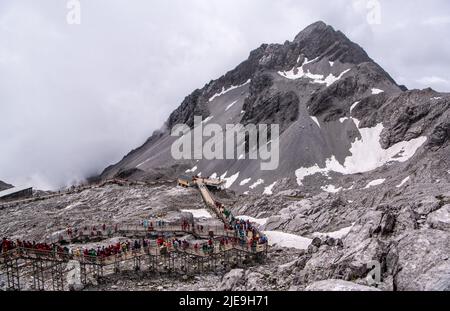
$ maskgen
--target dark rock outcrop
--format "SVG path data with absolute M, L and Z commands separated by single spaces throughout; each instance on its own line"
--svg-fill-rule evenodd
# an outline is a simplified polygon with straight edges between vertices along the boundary
M 6 183 L 2 181 L 0 181 L 0 191 L 6 190 L 13 187 L 13 186 Z

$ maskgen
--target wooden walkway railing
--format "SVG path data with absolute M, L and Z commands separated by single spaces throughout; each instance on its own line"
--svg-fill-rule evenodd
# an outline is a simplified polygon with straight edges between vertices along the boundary
M 135 270 L 140 270 L 143 264 L 147 265 L 149 270 L 163 272 L 198 273 L 220 269 L 228 269 L 233 266 L 245 264 L 252 260 L 262 260 L 267 254 L 268 243 L 258 244 L 248 242 L 252 238 L 238 236 L 237 231 L 230 229 L 232 215 L 225 216 L 224 207 L 214 199 L 202 179 L 197 179 L 196 184 L 208 209 L 220 219 L 224 225 L 203 225 L 203 230 L 199 230 L 199 224 L 187 224 L 159 223 L 155 221 L 146 221 L 153 225 L 121 224 L 89 226 L 62 231 L 55 235 L 47 237 L 45 243 L 57 245 L 63 242 L 70 243 L 85 242 L 91 240 L 103 240 L 117 236 L 138 239 L 145 239 L 147 247 L 143 243 L 133 249 L 134 241 L 127 241 L 131 248 L 121 249 L 108 256 L 100 255 L 86 255 L 84 251 L 76 248 L 64 251 L 51 251 L 32 248 L 18 247 L 8 251 L 0 253 L 0 264 L 7 277 L 7 286 L 9 290 L 21 290 L 20 277 L 24 274 L 32 274 L 34 287 L 38 290 L 44 290 L 46 281 L 45 275 L 50 271 L 53 290 L 64 290 L 66 267 L 69 261 L 76 262 L 80 267 L 82 283 L 87 284 L 89 276 L 96 277 L 103 276 L 108 267 L 113 267 L 112 273 L 119 271 L 121 264 L 132 261 Z M 200 239 L 207 239 L 208 247 L 203 248 L 203 244 L 188 243 L 177 246 L 172 243 L 167 243 L 162 246 L 157 244 L 155 240 L 146 240 L 151 236 L 164 234 L 183 235 L 191 235 Z M 258 236 L 264 236 L 258 231 Z M 24 268 L 29 270 L 23 273 Z

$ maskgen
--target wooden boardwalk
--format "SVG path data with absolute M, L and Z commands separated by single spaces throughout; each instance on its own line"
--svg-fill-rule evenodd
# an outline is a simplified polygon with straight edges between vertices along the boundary
M 22 279 L 31 277 L 34 290 L 47 290 L 52 289 L 57 291 L 68 290 L 67 274 L 75 269 L 79 270 L 82 284 L 88 284 L 90 280 L 119 272 L 123 269 L 164 273 L 190 274 L 206 273 L 212 271 L 225 271 L 238 267 L 263 261 L 267 253 L 268 243 L 250 245 L 246 238 L 238 237 L 237 232 L 230 227 L 230 217 L 225 217 L 223 205 L 214 199 L 203 179 L 197 179 L 196 184 L 207 207 L 213 213 L 224 223 L 220 226 L 205 226 L 200 230 L 198 224 L 174 224 L 166 223 L 159 225 L 155 222 L 151 222 L 151 226 L 131 224 L 117 224 L 93 226 L 68 230 L 46 239 L 45 243 L 55 245 L 72 244 L 106 240 L 115 237 L 143 240 L 147 239 L 147 245 L 141 244 L 137 247 L 129 247 L 109 256 L 94 256 L 88 255 L 76 249 L 61 251 L 62 247 L 57 248 L 53 251 L 29 248 L 18 246 L 11 250 L 0 252 L 0 267 L 6 278 L 8 290 L 18 290 L 23 289 Z M 176 236 L 191 235 L 200 240 L 206 240 L 208 244 L 207 248 L 173 244 L 159 245 L 152 237 L 159 236 L 169 234 Z M 133 241 L 128 240 L 129 244 L 133 245 Z

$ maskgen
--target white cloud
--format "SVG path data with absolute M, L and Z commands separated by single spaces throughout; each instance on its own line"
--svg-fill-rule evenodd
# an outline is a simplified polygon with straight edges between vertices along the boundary
M 281 43 L 292 38 L 307 25 L 318 20 L 323 20 L 343 32 L 360 45 L 393 76 L 403 76 L 407 87 L 424 87 L 414 77 L 446 77 L 450 71 L 450 42 L 442 39 L 448 35 L 449 25 L 445 23 L 430 35 L 429 27 L 419 22 L 431 18 L 448 9 L 450 5 L 447 0 L 437 0 L 432 2 L 414 1 L 408 5 L 395 1 L 382 1 L 382 23 L 373 27 L 367 24 L 365 0 L 358 5 L 346 0 L 327 1 L 285 0 L 220 0 L 162 1 L 136 0 L 131 3 L 115 0 L 81 1 L 82 25 L 67 25 L 66 20 L 66 1 L 42 0 L 0 1 L 0 131 L 1 135 L 0 179 L 17 184 L 30 182 L 43 187 L 61 186 L 99 172 L 145 141 L 192 90 L 201 87 L 207 82 L 220 76 L 247 58 L 250 51 L 264 43 Z M 405 29 L 393 30 L 397 23 L 409 25 Z M 441 83 L 440 89 L 448 90 L 450 85 Z
M 423 88 L 430 87 L 438 91 L 445 91 L 443 92 L 450 90 L 450 80 L 441 77 L 435 76 L 426 76 L 417 80 L 417 82 L 420 88 Z
M 439 77 L 433 76 L 429 77 L 424 77 L 417 80 L 419 83 L 426 84 L 446 83 L 449 83 L 450 81 L 444 79 Z
M 450 16 L 435 16 L 437 17 L 432 17 L 427 19 L 422 22 L 422 24 L 426 25 L 439 26 L 447 24 L 450 24 Z

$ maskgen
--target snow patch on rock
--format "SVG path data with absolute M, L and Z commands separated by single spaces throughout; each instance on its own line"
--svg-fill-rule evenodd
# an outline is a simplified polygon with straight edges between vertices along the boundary
M 395 161 L 398 162 L 404 162 L 410 159 L 425 142 L 428 138 L 424 136 L 408 141 L 399 142 L 387 149 L 383 149 L 380 143 L 380 136 L 384 126 L 381 123 L 372 128 L 359 129 L 361 138 L 353 142 L 349 151 L 352 155 L 347 157 L 343 164 L 339 163 L 334 155 L 330 158 L 326 160 L 325 167 L 321 167 L 317 164 L 310 167 L 302 167 L 295 171 L 297 182 L 301 187 L 304 178 L 318 173 L 326 175 L 332 171 L 346 175 L 360 173 L 368 172 L 380 167 L 389 162 Z M 357 119 L 351 118 L 358 127 L 359 123 Z
M 194 173 L 198 168 L 199 167 L 195 166 L 194 167 L 185 171 L 185 173 Z
M 372 95 L 376 95 L 379 94 L 384 93 L 384 90 L 379 89 L 375 88 L 372 88 L 371 93 L 372 91 Z
M 205 218 L 207 219 L 212 218 L 211 214 L 205 209 L 199 209 L 195 210 L 189 209 L 184 209 L 180 212 L 190 213 L 192 214 L 194 218 Z
M 248 187 L 251 189 L 254 189 L 265 182 L 264 181 L 263 179 L 258 179 L 255 183 Z
M 361 102 L 358 101 L 354 103 L 350 108 L 350 114 L 354 108 Z
M 378 180 L 374 180 L 368 183 L 366 187 L 363 189 L 369 189 L 369 188 L 383 184 L 385 181 L 385 179 L 376 179 Z
M 321 127 L 319 122 L 317 118 L 318 117 L 311 116 L 311 119 L 316 123 L 319 128 Z
M 345 235 L 346 237 L 353 227 L 353 224 L 352 226 L 346 227 L 336 231 L 332 232 L 325 233 L 319 232 L 313 233 L 313 236 L 322 238 L 329 237 L 336 239 L 342 239 L 345 237 Z
M 350 69 L 344 70 L 340 75 L 336 76 L 330 73 L 326 78 L 320 74 L 314 74 L 310 72 L 310 70 L 305 71 L 304 66 L 318 60 L 316 59 L 309 61 L 306 57 L 303 63 L 300 67 L 293 66 L 295 67 L 288 71 L 279 71 L 278 74 L 288 79 L 295 80 L 302 78 L 307 78 L 312 80 L 311 83 L 320 84 L 326 84 L 327 87 L 331 85 L 342 78 L 346 73 L 350 71 Z
M 235 105 L 238 101 L 239 100 L 235 100 L 235 101 L 231 103 L 231 104 L 226 107 L 225 111 L 227 111 Z
M 407 177 L 403 180 L 402 181 L 399 185 L 396 186 L 396 188 L 400 188 L 410 180 L 410 176 Z
M 342 187 L 338 188 L 337 189 L 335 185 L 328 185 L 320 188 L 322 189 L 322 190 L 329 193 L 337 193 L 341 191 L 342 189 Z
M 264 191 L 263 194 L 268 195 L 272 195 L 273 193 L 272 191 L 277 182 L 275 182 L 270 185 L 264 188 L 266 189 Z
M 306 250 L 311 243 L 312 239 L 307 238 L 296 235 L 278 231 L 264 231 L 263 233 L 267 236 L 270 246 L 276 245 L 281 247 L 301 249 L 302 250 Z
M 245 179 L 240 182 L 240 186 L 243 186 L 247 184 L 251 181 L 252 178 L 247 178 L 249 179 Z
M 227 189 L 231 187 L 238 178 L 240 173 L 241 172 L 237 172 L 237 173 L 231 176 L 232 177 L 224 178 L 226 181 L 224 188 L 225 187 Z
M 251 79 L 250 79 L 241 85 L 236 86 L 232 86 L 227 89 L 224 88 L 226 87 L 223 87 L 221 92 L 217 93 L 210 98 L 209 101 L 210 102 L 211 102 L 218 97 L 219 97 L 226 94 L 227 93 L 235 89 L 239 88 L 248 84 L 251 82 Z

